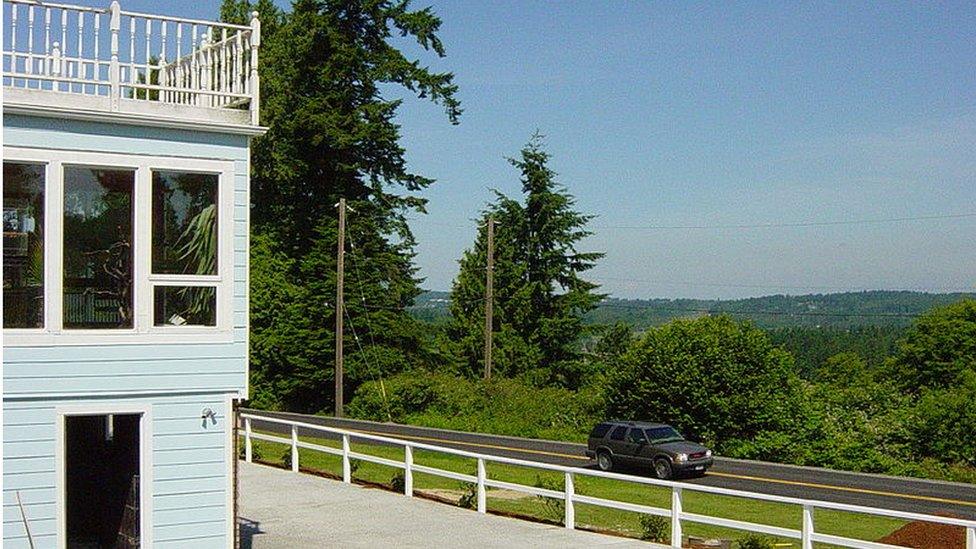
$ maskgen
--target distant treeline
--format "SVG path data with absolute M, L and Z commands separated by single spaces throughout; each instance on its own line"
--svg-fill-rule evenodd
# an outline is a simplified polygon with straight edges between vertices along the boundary
M 681 299 L 606 299 L 584 317 L 586 324 L 606 325 L 623 322 L 638 330 L 661 325 L 677 318 L 689 318 L 726 313 L 740 320 L 750 319 L 759 327 L 770 329 L 801 327 L 836 328 L 846 330 L 864 327 L 905 327 L 911 324 L 913 317 L 935 307 L 947 305 L 976 294 L 958 293 L 931 293 L 911 291 L 864 291 L 826 294 L 777 295 L 731 300 Z M 409 311 L 418 319 L 436 323 L 449 321 L 450 292 L 428 291 L 419 296 Z

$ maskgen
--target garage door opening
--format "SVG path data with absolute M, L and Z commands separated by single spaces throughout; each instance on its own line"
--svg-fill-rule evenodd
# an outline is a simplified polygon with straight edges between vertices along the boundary
M 140 547 L 140 414 L 112 414 L 104 415 L 65 416 L 65 507 L 67 548 L 72 549 L 127 549 Z

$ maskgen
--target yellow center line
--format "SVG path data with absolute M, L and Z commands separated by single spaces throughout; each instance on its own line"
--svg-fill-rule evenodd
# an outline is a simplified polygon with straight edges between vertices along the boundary
M 976 507 L 976 502 L 920 495 L 898 493 L 868 489 L 780 479 L 708 471 L 707 475 L 721 477 L 772 483 L 847 492 L 950 504 Z M 353 432 L 422 441 L 434 442 L 465 446 L 505 450 L 514 452 L 548 456 L 585 461 L 591 461 L 588 457 L 572 454 L 512 447 L 500 445 L 449 440 L 441 438 L 410 435 L 393 434 L 384 432 L 356 429 L 347 429 Z
M 899 498 L 952 504 L 976 507 L 976 502 L 943 498 L 931 496 L 898 493 L 867 489 L 788 480 L 724 473 L 709 471 L 707 476 L 714 476 L 757 481 L 831 490 Z

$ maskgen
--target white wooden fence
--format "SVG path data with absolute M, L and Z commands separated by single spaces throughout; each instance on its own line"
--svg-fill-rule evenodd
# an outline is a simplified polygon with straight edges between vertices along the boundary
M 477 488 L 477 512 L 486 513 L 486 488 L 501 488 L 565 501 L 564 526 L 571 529 L 575 527 L 575 504 L 579 503 L 670 518 L 672 547 L 681 547 L 683 522 L 693 522 L 799 540 L 802 549 L 812 549 L 815 542 L 862 549 L 892 548 L 896 546 L 820 533 L 815 530 L 814 510 L 824 509 L 965 527 L 967 549 L 976 549 L 976 521 L 853 505 L 780 496 L 641 477 L 484 454 L 295 421 L 241 413 L 244 421 L 245 461 L 252 462 L 252 443 L 254 439 L 291 445 L 291 470 L 299 472 L 300 448 L 341 456 L 343 482 L 351 482 L 350 459 L 356 459 L 402 469 L 404 473 L 404 494 L 413 496 L 413 475 L 418 472 L 475 484 Z M 686 512 L 682 508 L 682 493 L 690 491 L 798 506 L 802 513 L 802 526 L 799 530 Z M 574 479 L 581 476 L 602 478 L 671 489 L 670 509 L 576 494 Z M 491 479 L 486 472 L 487 462 L 499 463 L 562 473 L 564 477 L 564 490 L 560 491 Z M 474 459 L 478 462 L 475 476 L 413 463 L 413 452 L 419 449 Z M 352 438 L 404 448 L 404 461 L 398 461 L 353 451 L 349 447 Z M 299 429 L 341 437 L 341 448 L 309 443 L 299 439 Z M 252 421 L 290 426 L 291 438 L 253 432 Z
M 259 99 L 258 50 L 260 43 L 260 23 L 254 11 L 249 26 L 124 11 L 118 0 L 113 0 L 106 9 L 31 0 L 3 0 L 3 18 L 6 34 L 3 45 L 3 85 L 16 88 L 48 90 L 74 94 L 108 96 L 115 111 L 123 98 L 192 106 L 249 108 L 253 125 L 258 123 Z

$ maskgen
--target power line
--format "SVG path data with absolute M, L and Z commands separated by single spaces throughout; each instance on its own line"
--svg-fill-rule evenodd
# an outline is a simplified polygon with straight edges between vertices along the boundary
M 688 225 L 592 225 L 591 229 L 636 230 L 699 230 L 722 229 L 751 229 L 774 228 L 795 228 L 849 225 L 895 223 L 902 222 L 957 219 L 970 218 L 976 217 L 976 213 L 961 213 L 959 214 L 950 214 L 867 219 L 814 221 L 757 223 L 753 224 L 710 224 Z

